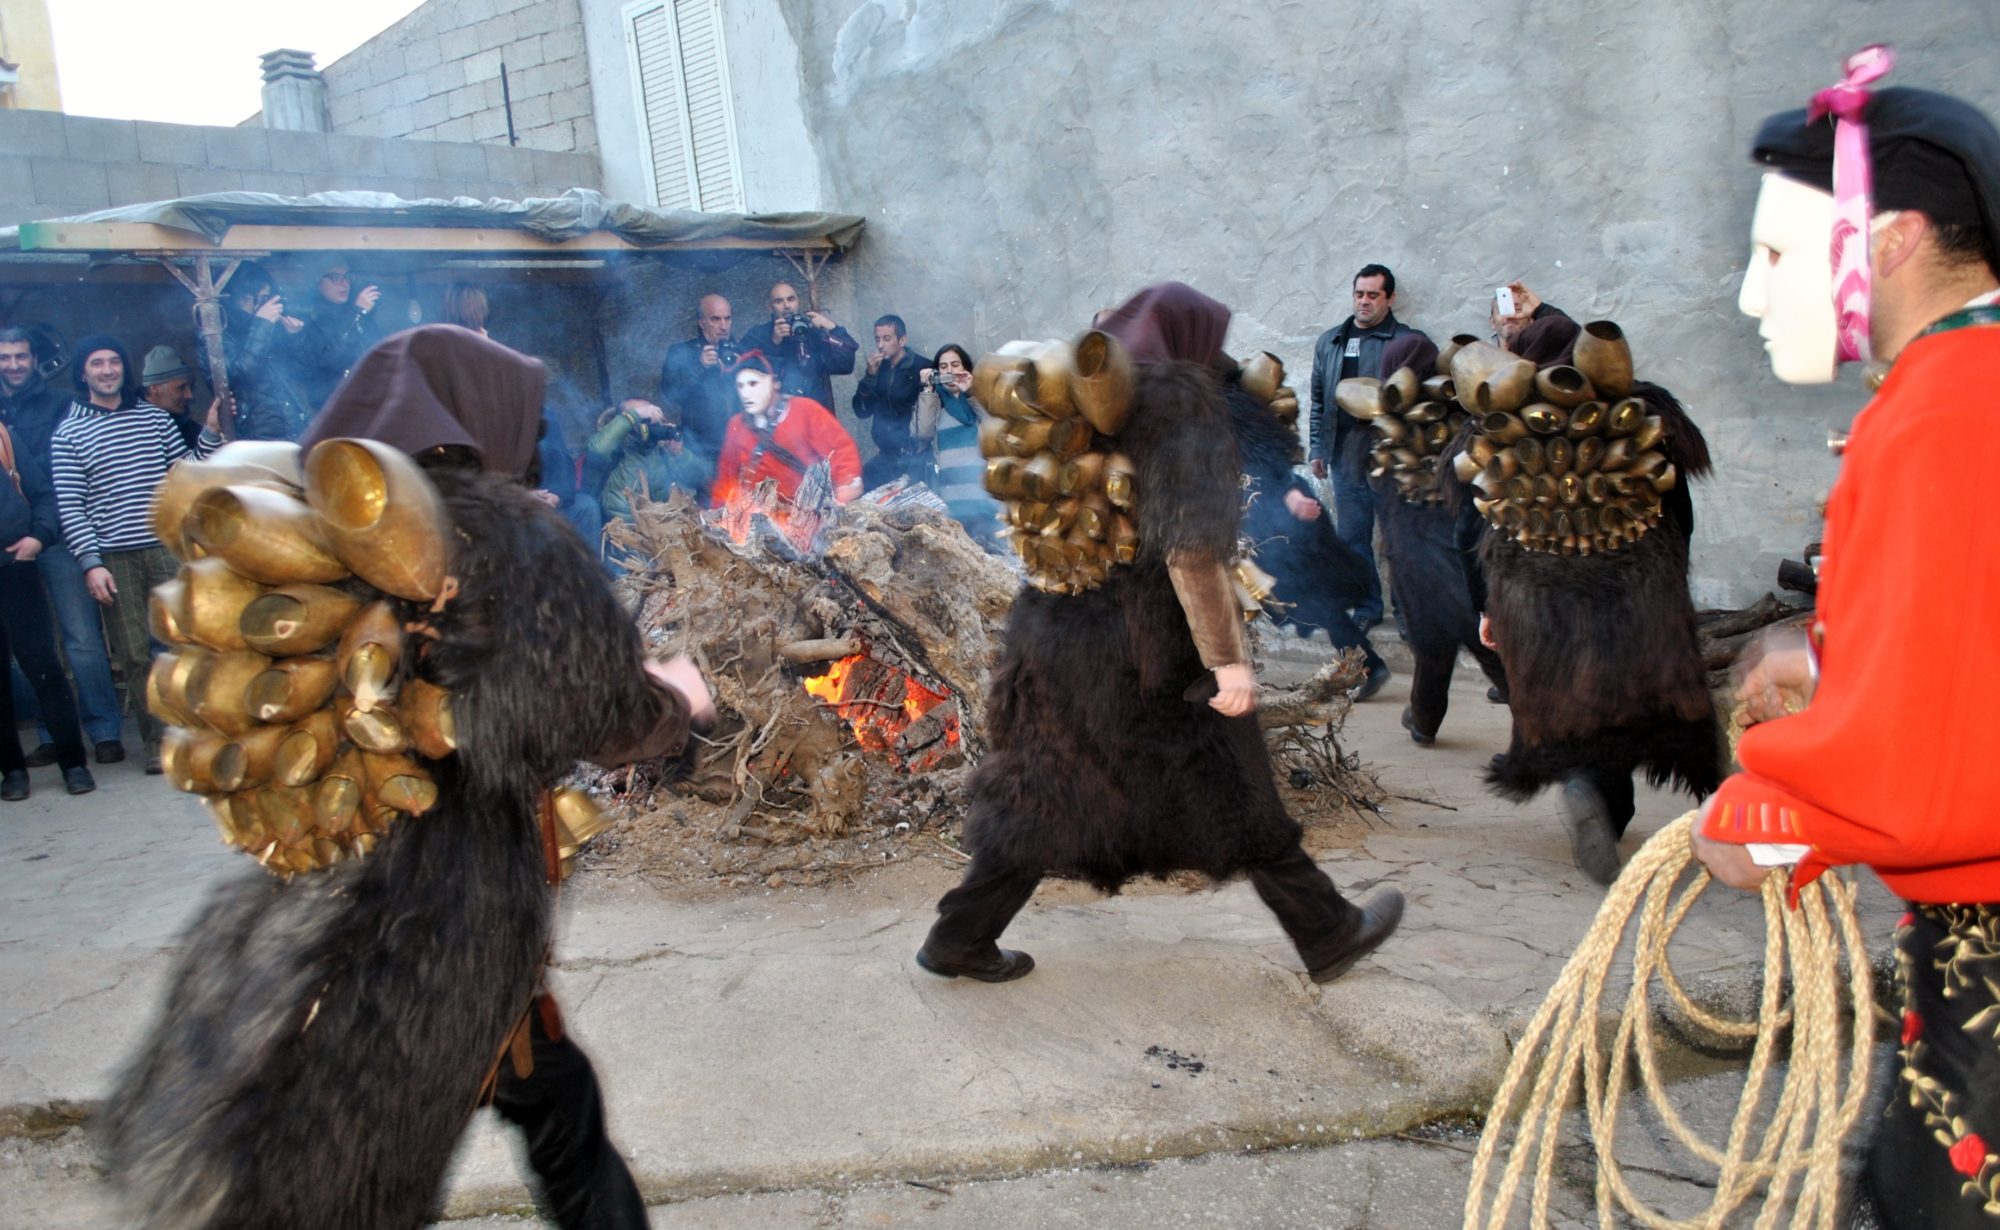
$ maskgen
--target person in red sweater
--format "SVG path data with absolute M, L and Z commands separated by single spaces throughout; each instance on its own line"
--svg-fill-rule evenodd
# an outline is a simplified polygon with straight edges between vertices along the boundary
M 1793 383 L 1830 380 L 1840 360 L 1876 360 L 1892 366 L 1854 425 L 1826 512 L 1824 569 L 1809 643 L 1768 648 L 1737 694 L 1754 722 L 1738 748 L 1742 771 L 1727 779 L 1699 815 L 1695 852 L 1718 879 L 1739 888 L 1756 888 L 1774 865 L 1796 864 L 1795 883 L 1808 882 L 1830 866 L 1868 865 L 1910 905 L 1895 935 L 1902 993 L 1899 1073 L 1871 1145 L 1866 1182 L 1882 1223 L 1894 1229 L 2000 1225 L 2000 795 L 2000 687 L 2000 517 L 1966 460 L 1990 438 L 2000 402 L 1990 375 L 2000 368 L 2000 129 L 1962 100 L 1922 90 L 1862 88 L 1888 66 L 1885 48 L 1851 59 L 1847 83 L 1763 124 L 1753 155 L 1769 169 L 1757 208 L 1741 306 L 1760 320 L 1775 372 Z M 1852 175 L 1857 154 L 1873 164 L 1873 193 Z M 1835 134 L 1857 125 L 1838 160 Z
M 821 459 L 829 459 L 835 498 L 843 504 L 861 494 L 861 463 L 855 442 L 828 408 L 808 398 L 783 393 L 769 361 L 760 351 L 752 350 L 740 356 L 733 370 L 741 411 L 729 420 L 711 493 L 711 505 L 721 507 L 738 489 L 747 489 L 766 479 L 775 480 L 780 496 L 791 500 L 807 470 Z

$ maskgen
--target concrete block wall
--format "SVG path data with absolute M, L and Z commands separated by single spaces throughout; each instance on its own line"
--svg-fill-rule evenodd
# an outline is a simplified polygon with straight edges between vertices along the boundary
M 525 148 L 243 128 L 206 127 L 73 116 L 52 112 L 0 110 L 0 156 L 15 172 L 0 176 L 0 225 L 79 214 L 111 207 L 219 191 L 253 191 L 295 196 L 334 190 L 385 191 L 410 199 L 465 196 L 481 199 L 557 195 L 569 187 L 599 187 L 601 176 L 594 156 Z
M 335 133 L 456 142 L 508 142 L 507 99 L 511 99 L 513 129 L 521 148 L 595 154 L 598 140 L 579 0 L 429 0 L 392 27 L 323 69 Z M 508 90 L 503 94 L 500 73 L 504 63 Z

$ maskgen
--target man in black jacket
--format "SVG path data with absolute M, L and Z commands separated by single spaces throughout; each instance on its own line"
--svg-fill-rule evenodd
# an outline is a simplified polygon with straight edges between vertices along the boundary
M 751 329 L 742 340 L 741 349 L 761 351 L 774 364 L 783 392 L 812 399 L 830 411 L 835 409 L 831 376 L 853 373 L 860 343 L 828 315 L 814 308 L 802 312 L 798 292 L 791 283 L 779 282 L 772 286 L 768 297 L 772 320 Z
M 54 536 L 44 540 L 34 561 L 57 617 L 64 655 L 76 684 L 76 705 L 99 764 L 123 761 L 122 716 L 98 606 L 89 595 L 81 566 L 62 541 L 57 522 Z M 18 460 L 35 466 L 44 475 L 51 475 L 51 440 L 56 427 L 71 408 L 71 395 L 48 386 L 41 372 L 46 342 L 30 330 L 15 327 L 0 330 L 0 417 L 11 431 Z M 25 758 L 30 768 L 55 763 L 58 753 L 53 730 L 43 729 L 41 744 Z
M 1382 376 L 1381 359 L 1384 347 L 1394 338 L 1418 332 L 1397 320 L 1392 309 L 1397 286 L 1393 272 L 1380 264 L 1367 264 L 1353 279 L 1353 315 L 1321 335 L 1316 344 L 1312 377 L 1312 418 L 1311 467 L 1316 478 L 1331 478 L 1338 536 L 1369 564 L 1369 591 L 1362 606 L 1354 608 L 1353 618 L 1364 631 L 1382 620 L 1383 604 L 1373 547 L 1375 504 L 1367 479 L 1370 434 L 1361 422 L 1339 410 L 1333 392 L 1341 378 Z
M 722 441 L 729 421 L 738 408 L 734 380 L 729 370 L 741 347 L 730 339 L 733 316 L 730 301 L 718 294 L 708 294 L 698 302 L 696 336 L 669 346 L 660 372 L 659 405 L 679 409 L 688 449 L 699 454 L 712 470 L 720 455 Z
M 912 430 L 914 412 L 922 385 L 921 374 L 927 365 L 921 356 L 907 347 L 905 321 L 893 314 L 880 317 L 874 324 L 876 348 L 867 361 L 867 372 L 858 382 L 853 405 L 856 418 L 872 419 L 871 436 L 879 451 L 863 467 L 863 489 L 872 489 L 903 474 L 927 482 L 933 471 L 929 443 L 917 440 Z

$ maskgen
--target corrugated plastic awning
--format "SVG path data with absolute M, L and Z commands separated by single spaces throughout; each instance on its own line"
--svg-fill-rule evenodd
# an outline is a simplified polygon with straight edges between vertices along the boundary
M 557 197 L 513 201 L 464 198 L 410 201 L 385 193 L 342 191 L 297 198 L 246 192 L 219 193 L 122 207 L 0 230 L 0 247 L 27 253 L 233 253 L 402 251 L 490 255 L 509 258 L 560 257 L 626 252 L 786 250 L 832 254 L 852 248 L 866 223 L 861 216 L 813 212 L 749 215 L 656 210 L 612 200 L 593 190 L 572 189 Z

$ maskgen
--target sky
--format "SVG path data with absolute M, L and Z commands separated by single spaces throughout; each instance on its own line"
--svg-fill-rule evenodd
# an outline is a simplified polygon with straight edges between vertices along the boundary
M 322 69 L 415 9 L 422 0 L 48 0 L 64 109 L 70 114 L 208 125 L 235 125 L 261 109 L 260 55 L 283 47 L 311 52 Z

